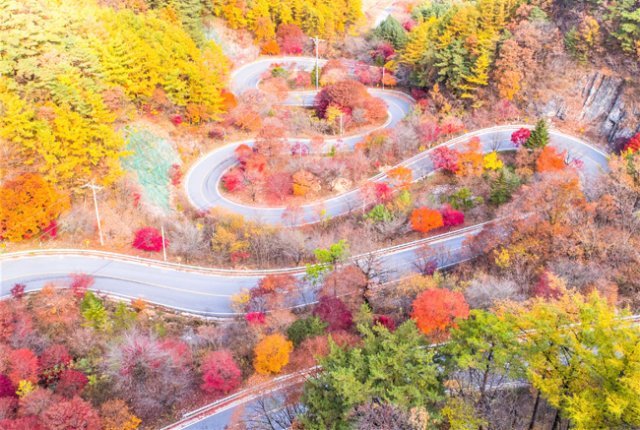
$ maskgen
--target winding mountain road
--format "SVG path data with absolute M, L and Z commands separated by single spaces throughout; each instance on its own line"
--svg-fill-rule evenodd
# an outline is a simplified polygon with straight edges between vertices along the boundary
M 242 270 L 216 269 L 175 264 L 105 252 L 80 250 L 34 250 L 0 255 L 0 296 L 7 296 L 15 283 L 25 283 L 28 291 L 38 290 L 47 282 L 67 279 L 71 273 L 89 273 L 95 278 L 94 288 L 111 295 L 123 298 L 141 297 L 149 302 L 179 310 L 206 316 L 226 317 L 233 314 L 230 298 L 241 290 L 255 286 L 262 277 L 270 273 L 290 273 L 299 277 L 303 275 L 304 268 L 286 268 L 275 270 Z M 233 152 L 238 145 L 252 141 L 231 143 L 214 150 L 197 161 L 188 173 L 185 182 L 185 191 L 194 206 L 201 209 L 220 207 L 253 220 L 271 224 L 281 224 L 285 208 L 265 208 L 248 206 L 228 199 L 220 193 L 219 183 L 224 172 L 236 162 Z M 380 268 L 391 278 L 402 276 L 414 270 L 414 263 L 417 259 L 416 250 L 427 244 L 441 257 L 436 260 L 441 267 L 453 265 L 469 257 L 464 244 L 466 238 L 481 231 L 483 225 L 478 225 L 426 239 L 375 251 Z M 592 177 L 607 166 L 607 155 L 579 139 L 553 130 L 551 134 L 552 145 L 583 161 L 582 174 Z M 260 60 L 243 66 L 232 74 L 231 88 L 237 94 L 257 86 L 265 72 L 275 63 L 292 64 L 309 70 L 316 63 L 313 58 L 285 57 Z M 303 206 L 303 215 L 298 224 L 317 222 L 320 208 L 326 216 L 335 217 L 361 208 L 363 203 L 358 189 L 337 196 Z M 489 128 L 466 134 L 442 144 L 452 147 L 464 145 L 471 137 L 479 137 L 484 152 L 511 149 L 510 134 L 523 125 L 512 125 Z M 402 120 L 411 110 L 414 101 L 408 96 L 396 91 L 372 90 L 372 94 L 383 99 L 387 105 L 389 114 L 385 127 L 390 127 Z M 412 169 L 415 181 L 435 171 L 429 156 L 430 149 L 400 163 Z M 307 105 L 313 98 L 315 91 L 292 92 L 286 103 Z M 291 306 L 312 300 L 307 291 L 300 291 L 298 297 L 292 297 Z M 341 146 L 351 147 L 365 136 L 348 136 L 340 141 Z M 371 179 L 375 181 L 385 181 L 385 174 L 380 174 Z M 338 139 L 326 141 L 327 147 L 338 144 Z M 305 140 L 292 138 L 292 143 Z M 368 256 L 355 256 L 356 261 Z
M 36 291 L 48 282 L 68 279 L 71 273 L 89 273 L 96 281 L 93 288 L 118 298 L 138 298 L 177 310 L 206 316 L 225 317 L 233 315 L 230 297 L 242 290 L 255 286 L 262 277 L 270 273 L 290 273 L 297 277 L 303 276 L 304 268 L 286 268 L 274 270 L 242 270 L 220 269 L 183 265 L 105 252 L 73 249 L 25 251 L 0 255 L 0 297 L 7 297 L 14 284 L 24 283 L 27 291 Z M 252 141 L 231 143 L 214 150 L 196 162 L 185 179 L 185 192 L 193 205 L 200 209 L 219 207 L 253 220 L 275 225 L 281 224 L 285 208 L 248 206 L 228 199 L 220 191 L 219 183 L 225 171 L 235 164 L 234 150 L 242 143 L 252 145 Z M 390 280 L 415 271 L 415 263 L 419 258 L 416 251 L 427 243 L 439 257 L 435 260 L 440 268 L 450 266 L 471 257 L 465 247 L 465 239 L 482 231 L 483 223 L 429 238 L 375 251 L 380 271 L 386 272 Z M 185 429 L 222 429 L 234 408 L 255 400 L 254 391 L 239 393 L 191 414 L 188 418 L 170 427 Z M 552 145 L 568 153 L 572 159 L 580 159 L 583 164 L 581 171 L 585 177 L 592 178 L 607 167 L 607 155 L 579 139 L 554 130 L 551 134 Z M 262 77 L 274 63 L 294 64 L 310 70 L 316 62 L 311 58 L 290 57 L 260 60 L 243 66 L 233 73 L 230 86 L 236 94 L 257 87 Z M 320 210 L 327 216 L 335 217 L 359 209 L 364 203 L 358 189 L 321 201 L 312 202 L 302 207 L 302 216 L 295 224 L 318 223 Z M 513 149 L 510 143 L 511 133 L 524 125 L 511 125 L 485 129 L 466 134 L 442 144 L 451 147 L 463 146 L 472 137 L 479 137 L 484 152 Z M 413 100 L 402 92 L 371 89 L 370 93 L 387 103 L 388 119 L 383 127 L 393 127 L 412 110 Z M 435 171 L 427 150 L 401 163 L 412 169 L 414 182 Z M 309 105 L 315 95 L 314 91 L 292 92 L 286 102 L 290 105 Z M 365 136 L 358 135 L 326 141 L 326 148 L 336 145 L 351 148 Z M 304 374 L 287 375 L 270 389 L 301 382 Z M 292 297 L 290 305 L 294 306 L 314 299 L 303 289 L 296 297 Z M 385 174 L 380 174 L 370 180 L 385 181 Z M 369 259 L 369 255 L 354 256 L 355 261 Z M 290 138 L 289 142 L 305 142 L 305 139 Z

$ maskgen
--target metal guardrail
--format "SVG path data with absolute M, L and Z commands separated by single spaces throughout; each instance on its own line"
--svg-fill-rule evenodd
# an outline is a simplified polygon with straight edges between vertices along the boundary
M 107 251 L 76 249 L 45 249 L 41 250 L 31 250 L 0 254 L 0 263 L 18 259 L 46 256 L 72 256 L 101 258 L 133 263 L 160 268 L 165 268 L 180 271 L 201 273 L 206 275 L 239 276 L 265 276 L 271 274 L 282 274 L 301 273 L 305 271 L 305 267 L 297 267 L 266 269 L 229 269 L 200 266 L 169 262 Z M 494 221 L 488 221 L 482 223 L 433 236 L 357 255 L 350 257 L 353 262 L 371 255 L 383 256 L 418 247 L 477 232 Z
M 249 397 L 248 401 L 252 400 L 257 395 L 264 393 L 276 391 L 288 387 L 287 382 L 309 375 L 322 367 L 315 366 L 310 368 L 305 369 L 292 373 L 280 376 L 253 387 L 249 387 L 232 394 L 226 397 L 216 400 L 201 407 L 183 414 L 181 420 L 164 427 L 159 430 L 177 430 L 189 425 L 193 424 L 213 414 L 209 412 L 215 412 L 217 408 L 226 404 L 245 397 Z M 303 382 L 299 380 L 296 385 Z

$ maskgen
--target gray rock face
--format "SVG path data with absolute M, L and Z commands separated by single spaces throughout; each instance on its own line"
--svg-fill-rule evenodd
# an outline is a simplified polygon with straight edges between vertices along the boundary
M 638 90 L 633 88 L 622 78 L 597 71 L 585 77 L 578 85 L 582 99 L 582 107 L 576 118 L 580 122 L 592 124 L 599 133 L 606 137 L 609 144 L 614 145 L 621 140 L 625 140 L 640 129 L 640 101 L 637 95 L 632 94 Z
M 614 72 L 591 71 L 581 75 L 567 76 L 566 79 L 575 79 L 575 85 L 570 90 L 562 89 L 554 93 L 549 94 L 547 99 L 534 107 L 537 113 L 550 119 L 555 118 L 561 121 L 581 126 L 586 133 L 597 139 L 601 138 L 607 142 L 611 150 L 617 150 L 633 135 L 640 131 L 640 81 L 617 76 Z

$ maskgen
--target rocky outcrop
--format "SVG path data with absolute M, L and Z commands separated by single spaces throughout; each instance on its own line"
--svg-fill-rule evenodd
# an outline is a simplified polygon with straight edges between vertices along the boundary
M 567 78 L 576 80 L 572 93 L 567 95 L 565 92 L 553 94 L 547 101 L 543 109 L 543 114 L 564 121 L 579 124 L 581 128 L 604 138 L 613 149 L 617 148 L 621 143 L 640 130 L 640 89 L 637 82 L 629 81 L 608 71 L 593 71 L 589 73 Z
M 627 88 L 626 81 L 620 77 L 609 75 L 599 71 L 587 76 L 582 85 L 582 91 L 583 105 L 578 118 L 580 122 L 597 123 L 600 132 L 606 137 L 608 142 L 612 144 L 621 139 L 625 139 L 634 134 L 640 126 L 640 107 L 639 100 L 631 94 L 632 91 L 625 91 Z

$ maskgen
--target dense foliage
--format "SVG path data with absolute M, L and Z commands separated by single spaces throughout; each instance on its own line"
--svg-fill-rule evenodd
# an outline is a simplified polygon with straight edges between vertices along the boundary
M 218 0 L 213 2 L 213 10 L 215 14 L 224 18 L 232 29 L 246 28 L 252 31 L 259 42 L 265 42 L 275 39 L 276 31 L 281 25 L 294 24 L 310 36 L 317 36 L 330 39 L 343 34 L 357 24 L 362 14 L 360 0 L 334 0 L 328 1 L 306 0 L 295 2 L 277 2 L 265 0 L 246 1 L 228 0 Z
M 0 188 L 0 240 L 18 241 L 31 238 L 48 233 L 51 237 L 55 237 L 55 223 L 58 216 L 69 207 L 69 199 L 49 184 L 38 174 L 21 174 L 14 179 L 4 182 Z
M 434 352 L 424 347 L 424 340 L 412 322 L 407 322 L 392 332 L 377 323 L 374 327 L 359 326 L 363 339 L 363 346 L 350 349 L 342 349 L 333 344 L 329 356 L 322 360 L 323 372 L 307 382 L 303 402 L 309 408 L 302 421 L 307 429 L 339 429 L 348 428 L 349 414 L 358 405 L 373 400 L 383 403 L 393 403 L 405 409 L 431 407 L 441 398 L 442 393 L 437 374 L 437 367 L 434 361 Z
M 104 183 L 112 183 L 121 173 L 119 160 L 124 154 L 124 138 L 114 129 L 129 104 L 142 109 L 146 106 L 185 113 L 191 122 L 220 118 L 223 108 L 221 93 L 227 69 L 227 63 L 218 46 L 211 42 L 199 47 L 181 25 L 171 20 L 168 8 L 136 13 L 127 9 L 116 10 L 93 2 L 29 0 L 25 2 L 10 1 L 0 4 L 0 15 L 6 18 L 0 24 L 0 73 L 0 139 L 10 148 L 11 158 L 2 161 L 3 170 L 25 164 L 41 172 L 47 180 L 63 186 L 78 185 L 92 178 Z
M 373 403 L 390 406 L 411 417 L 405 428 L 446 428 L 465 429 L 474 426 L 509 428 L 504 417 L 495 413 L 517 405 L 521 412 L 512 419 L 513 428 L 523 428 L 543 421 L 541 401 L 530 398 L 526 405 L 519 404 L 527 395 L 519 393 L 519 381 L 525 381 L 536 389 L 547 404 L 560 412 L 555 420 L 566 419 L 577 429 L 616 428 L 638 424 L 638 386 L 632 382 L 638 371 L 637 343 L 640 336 L 631 321 L 626 320 L 604 299 L 595 294 L 584 296 L 563 289 L 556 301 L 537 299 L 525 304 L 506 303 L 495 313 L 475 310 L 452 331 L 450 342 L 425 348 L 425 339 L 411 322 L 404 323 L 392 333 L 379 324 L 358 326 L 364 340 L 361 347 L 342 348 L 332 345 L 329 355 L 321 360 L 323 372 L 307 382 L 303 399 L 306 410 L 301 420 L 306 428 L 349 428 L 356 423 L 372 425 L 378 420 L 372 412 L 363 413 Z

